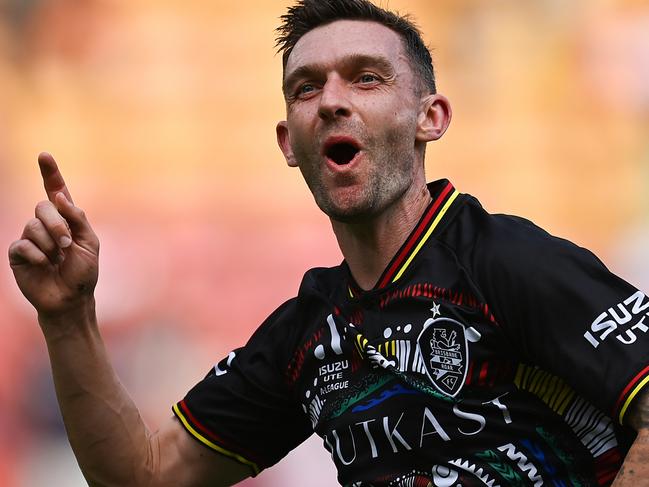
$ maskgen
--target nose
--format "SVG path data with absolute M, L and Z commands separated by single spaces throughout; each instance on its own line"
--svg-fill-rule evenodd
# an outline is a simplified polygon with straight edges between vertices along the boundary
M 342 79 L 336 76 L 328 79 L 322 89 L 318 111 L 320 118 L 324 120 L 329 120 L 341 117 L 348 117 L 351 113 L 351 105 L 349 97 L 349 89 L 346 82 Z

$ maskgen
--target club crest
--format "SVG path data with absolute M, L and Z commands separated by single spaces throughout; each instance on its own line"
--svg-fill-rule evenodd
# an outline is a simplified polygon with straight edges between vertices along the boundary
M 455 397 L 461 389 L 466 378 L 468 358 L 468 350 L 465 326 L 457 321 L 447 318 L 431 319 L 424 322 L 424 327 L 417 340 L 418 345 L 425 367 L 427 375 L 435 387 L 442 393 L 451 397 Z

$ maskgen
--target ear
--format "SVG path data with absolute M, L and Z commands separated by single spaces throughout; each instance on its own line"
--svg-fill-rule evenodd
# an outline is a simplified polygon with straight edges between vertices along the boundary
M 422 98 L 417 124 L 416 140 L 420 142 L 428 142 L 436 140 L 442 137 L 449 125 L 451 120 L 452 114 L 450 103 L 448 99 L 442 95 L 438 94 L 433 94 Z
M 288 166 L 293 167 L 297 167 L 298 165 L 296 160 L 294 156 L 293 150 L 290 141 L 290 136 L 287 121 L 281 121 L 277 123 L 276 129 L 277 143 L 285 158 Z

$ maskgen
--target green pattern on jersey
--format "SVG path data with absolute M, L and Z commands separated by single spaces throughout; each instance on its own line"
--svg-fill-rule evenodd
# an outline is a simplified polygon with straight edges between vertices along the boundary
M 487 450 L 483 452 L 477 453 L 476 456 L 486 461 L 488 465 L 494 469 L 504 479 L 508 482 L 508 485 L 516 487 L 516 486 L 525 487 L 525 484 L 521 476 L 508 465 L 501 461 L 498 454 L 492 450 Z

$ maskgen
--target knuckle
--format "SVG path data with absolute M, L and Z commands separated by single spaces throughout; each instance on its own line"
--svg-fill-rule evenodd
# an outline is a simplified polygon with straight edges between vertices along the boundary
M 10 246 L 8 252 L 9 261 L 12 266 L 18 264 L 22 264 L 26 262 L 31 262 L 32 264 L 34 259 L 30 260 L 30 242 L 24 239 L 13 241 L 13 243 Z M 40 266 L 40 263 L 36 264 Z
M 37 215 L 48 209 L 52 206 L 51 202 L 48 200 L 42 200 L 37 203 L 35 208 L 35 212 Z
M 25 232 L 29 234 L 33 234 L 40 231 L 43 225 L 41 221 L 37 218 L 32 218 L 26 223 L 25 228 Z
M 29 246 L 29 241 L 25 239 L 22 239 L 15 241 L 13 245 L 16 252 L 25 252 Z
M 66 221 L 57 221 L 50 226 L 51 232 L 57 235 L 66 235 L 69 233 L 68 226 L 65 222 Z
M 20 244 L 21 240 L 16 240 L 11 243 L 8 248 L 8 253 L 9 257 L 17 255 L 19 252 Z

